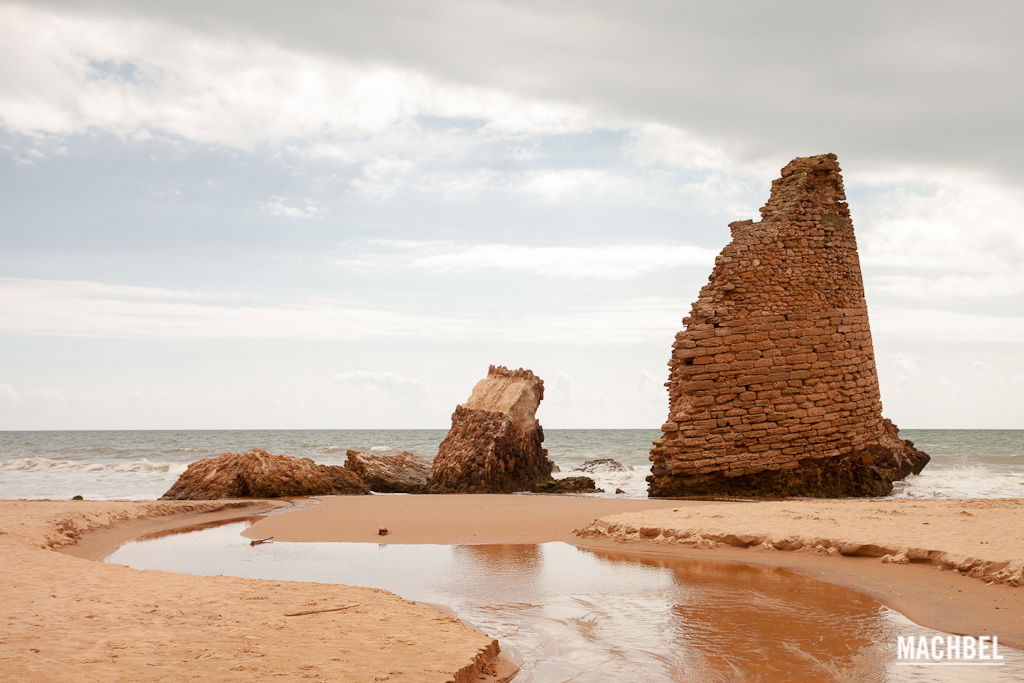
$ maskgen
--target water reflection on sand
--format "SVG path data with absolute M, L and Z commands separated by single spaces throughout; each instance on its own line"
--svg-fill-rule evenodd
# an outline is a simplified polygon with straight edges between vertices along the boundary
M 124 545 L 106 560 L 141 568 L 258 578 L 350 584 L 388 589 L 408 599 L 447 606 L 466 622 L 496 637 L 523 665 L 517 681 L 694 680 L 1009 680 L 1024 676 L 1024 653 L 1003 648 L 1007 664 L 997 669 L 895 666 L 897 635 L 935 635 L 861 593 L 771 567 L 639 555 L 607 550 L 583 550 L 567 544 L 450 546 L 349 543 L 270 543 L 253 547 L 239 533 L 249 522 L 237 522 L 186 534 L 169 535 Z

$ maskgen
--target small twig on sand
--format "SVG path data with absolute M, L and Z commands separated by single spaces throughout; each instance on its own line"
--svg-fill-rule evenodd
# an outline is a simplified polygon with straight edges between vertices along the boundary
M 285 617 L 308 615 L 313 614 L 346 610 L 358 606 L 357 604 L 345 606 L 297 612 L 284 614 Z
M 250 546 L 254 546 L 265 543 L 269 542 L 275 537 L 269 537 L 261 539 L 255 539 L 250 541 Z

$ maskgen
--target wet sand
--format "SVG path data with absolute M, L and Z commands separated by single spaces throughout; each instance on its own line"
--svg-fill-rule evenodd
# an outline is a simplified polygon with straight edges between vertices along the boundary
M 274 537 L 286 541 L 345 541 L 454 544 L 529 543 L 571 539 L 573 529 L 584 527 L 596 518 L 613 514 L 679 507 L 679 501 L 596 498 L 548 495 L 455 494 L 419 496 L 406 495 L 342 496 L 319 497 L 320 504 L 263 519 L 244 532 L 250 538 Z M 387 528 L 389 533 L 384 539 L 378 535 L 379 528 Z M 706 503 L 687 503 L 698 507 Z

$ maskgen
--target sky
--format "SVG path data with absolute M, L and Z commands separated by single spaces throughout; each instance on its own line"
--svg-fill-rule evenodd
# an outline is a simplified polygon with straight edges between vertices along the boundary
M 756 217 L 780 168 L 795 156 L 838 153 L 858 238 L 885 414 L 903 428 L 1024 428 L 1024 169 L 1022 158 L 1024 4 L 1003 2 L 604 2 L 332 2 L 76 0 L 0 1 L 0 429 L 443 428 L 491 363 L 533 369 L 547 384 L 538 417 L 546 428 L 658 428 L 667 414 L 665 383 L 671 342 L 729 235 L 728 222 Z

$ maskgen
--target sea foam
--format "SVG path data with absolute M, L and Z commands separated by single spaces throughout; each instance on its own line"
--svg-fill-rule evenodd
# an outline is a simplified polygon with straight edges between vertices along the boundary
M 110 463 L 52 459 L 44 457 L 29 457 L 0 462 L 0 471 L 23 471 L 28 472 L 61 471 L 75 470 L 83 472 L 163 472 L 181 474 L 187 467 L 187 463 L 171 462 L 154 462 L 144 458 L 124 462 Z

